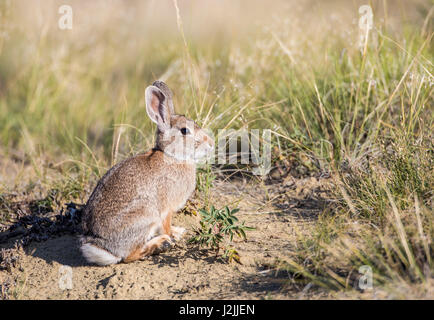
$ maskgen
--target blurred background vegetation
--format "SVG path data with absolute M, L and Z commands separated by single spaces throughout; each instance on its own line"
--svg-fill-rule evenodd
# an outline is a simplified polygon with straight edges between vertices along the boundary
M 432 13 L 429 1 L 373 1 L 374 26 L 367 53 L 363 55 L 358 51 L 359 23 L 358 9 L 363 1 L 220 1 L 180 1 L 178 18 L 173 1 L 73 1 L 73 30 L 61 30 L 58 26 L 60 1 L 6 1 L 1 2 L 0 81 L 0 137 L 2 153 L 32 158 L 36 171 L 43 172 L 43 162 L 50 161 L 55 164 L 72 159 L 86 163 L 101 174 L 100 168 L 114 163 L 114 146 L 118 146 L 118 157 L 151 147 L 153 137 L 151 123 L 146 116 L 143 97 L 144 88 L 157 78 L 167 81 L 175 93 L 177 112 L 187 114 L 212 129 L 223 128 L 232 120 L 231 127 L 270 128 L 284 137 L 280 142 L 314 153 L 326 163 L 365 152 L 370 141 L 367 135 L 386 126 L 407 126 L 412 132 L 423 112 L 427 114 L 424 125 L 429 127 L 432 113 L 426 107 L 432 100 Z

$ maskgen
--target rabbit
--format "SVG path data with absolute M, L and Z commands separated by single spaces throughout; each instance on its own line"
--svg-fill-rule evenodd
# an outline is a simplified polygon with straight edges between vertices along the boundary
M 208 158 L 214 148 L 214 140 L 193 121 L 182 115 L 175 115 L 171 91 L 163 81 L 155 81 L 152 85 L 147 87 L 145 91 L 146 110 L 150 119 L 157 124 L 155 148 L 127 159 L 113 166 L 100 180 L 86 203 L 82 218 L 82 234 L 79 239 L 81 252 L 88 262 L 99 265 L 108 265 L 123 262 L 128 263 L 162 251 L 180 239 L 185 232 L 184 228 L 171 226 L 172 215 L 182 208 L 193 193 L 196 185 L 196 162 Z

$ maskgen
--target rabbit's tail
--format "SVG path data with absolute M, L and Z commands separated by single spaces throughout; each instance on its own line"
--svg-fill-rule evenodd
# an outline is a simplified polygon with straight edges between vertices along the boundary
M 89 263 L 93 263 L 102 266 L 109 265 L 119 263 L 122 259 L 112 254 L 106 250 L 100 248 L 88 242 L 83 242 L 80 248 L 80 249 L 82 253 L 85 258 Z

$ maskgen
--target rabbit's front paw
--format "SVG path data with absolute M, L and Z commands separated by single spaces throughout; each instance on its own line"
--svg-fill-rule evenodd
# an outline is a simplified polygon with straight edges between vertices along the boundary
M 171 229 L 172 236 L 175 241 L 179 241 L 182 237 L 184 234 L 186 230 L 185 228 L 172 226 Z

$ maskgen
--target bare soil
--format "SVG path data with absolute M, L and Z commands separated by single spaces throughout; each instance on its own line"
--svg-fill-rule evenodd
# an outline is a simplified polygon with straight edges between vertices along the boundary
M 328 294 L 319 289 L 291 282 L 287 271 L 277 270 L 273 267 L 277 260 L 285 257 L 295 244 L 295 224 L 298 232 L 308 232 L 314 225 L 316 216 L 327 203 L 322 196 L 329 179 L 311 178 L 295 179 L 291 176 L 282 183 L 269 185 L 263 185 L 250 181 L 216 181 L 211 191 L 212 201 L 217 207 L 228 205 L 232 208 L 237 207 L 241 209 L 237 217 L 256 229 L 248 232 L 246 241 L 236 240 L 234 244 L 240 254 L 242 264 L 229 263 L 207 250 L 187 243 L 187 239 L 193 234 L 193 228 L 198 225 L 199 216 L 178 213 L 174 218 L 174 224 L 187 228 L 188 234 L 170 250 L 138 262 L 101 267 L 89 265 L 83 259 L 78 249 L 76 236 L 71 232 L 60 235 L 50 235 L 47 240 L 31 241 L 20 249 L 12 249 L 20 235 L 0 243 L 0 249 L 4 247 L 4 261 L 10 264 L 0 272 L 0 297 L 12 299 L 274 299 L 325 298 Z M 64 270 L 63 266 L 70 266 L 72 270 L 72 289 L 62 289 L 61 280 Z

